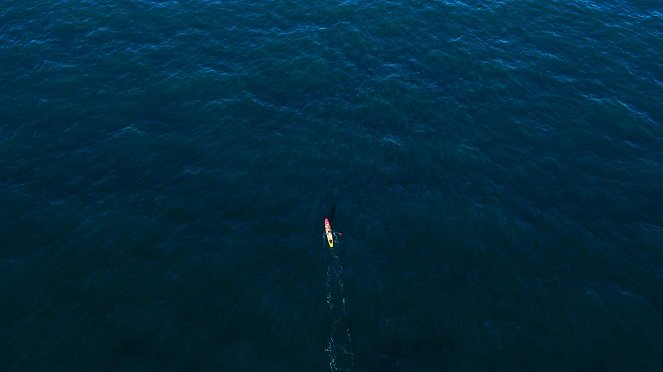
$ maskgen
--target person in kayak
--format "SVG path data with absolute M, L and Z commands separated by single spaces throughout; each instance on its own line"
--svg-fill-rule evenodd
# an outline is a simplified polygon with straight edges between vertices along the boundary
M 342 235 L 341 233 L 337 233 L 332 230 L 331 223 L 333 219 L 335 212 L 335 202 L 332 206 L 328 217 L 326 217 L 324 221 L 325 231 L 325 236 L 330 249 L 332 249 L 334 245 L 334 242 L 338 240 Z

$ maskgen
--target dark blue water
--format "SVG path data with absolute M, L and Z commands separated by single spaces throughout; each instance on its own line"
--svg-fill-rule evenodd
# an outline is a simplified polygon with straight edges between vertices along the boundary
M 406 370 L 663 370 L 663 8 L 659 1 L 259 1 L 25 1 L 0 1 L 0 361 L 3 370 Z M 323 244 L 323 218 L 335 203 L 334 228 L 344 234 L 332 254 Z

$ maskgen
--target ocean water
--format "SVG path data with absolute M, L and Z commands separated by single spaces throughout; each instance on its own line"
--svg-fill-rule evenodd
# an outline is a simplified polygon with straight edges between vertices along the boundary
M 81 1 L 0 1 L 0 364 L 3 371 L 76 370 L 398 371 L 475 370 L 663 370 L 663 8 L 660 1 L 326 1 Z M 332 252 L 324 245 L 323 219 L 335 205 L 333 228 L 344 234 Z

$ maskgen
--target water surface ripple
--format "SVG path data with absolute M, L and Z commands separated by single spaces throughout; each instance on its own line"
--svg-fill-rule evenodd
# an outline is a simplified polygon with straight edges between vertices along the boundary
M 573 1 L 175 1 L 4 1 L 0 9 L 0 266 L 0 359 L 4 370 L 323 370 L 329 366 L 329 342 L 335 315 L 326 300 L 329 252 L 319 244 L 324 212 L 336 201 L 335 228 L 343 232 L 343 297 L 351 301 L 342 316 L 355 370 L 660 370 L 663 360 L 663 110 L 663 12 L 659 2 L 645 0 Z

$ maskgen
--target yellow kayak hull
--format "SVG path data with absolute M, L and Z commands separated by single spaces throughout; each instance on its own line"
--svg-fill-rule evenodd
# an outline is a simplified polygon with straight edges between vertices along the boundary
M 325 222 L 324 220 L 326 238 L 329 245 L 330 249 L 333 248 L 334 244 L 334 240 L 330 222 L 328 218 L 325 218 Z

